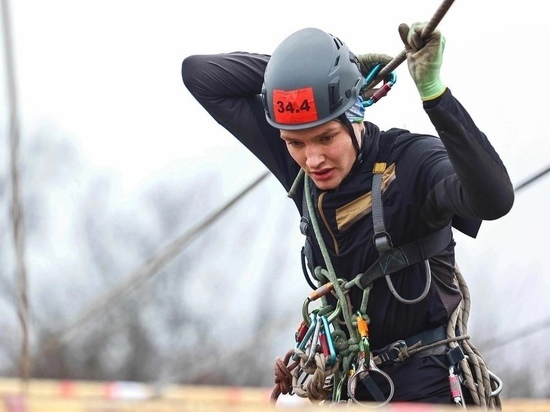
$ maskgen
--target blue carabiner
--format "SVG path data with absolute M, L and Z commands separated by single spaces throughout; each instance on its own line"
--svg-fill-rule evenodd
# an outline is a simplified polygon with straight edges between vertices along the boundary
M 391 72 L 384 80 L 384 85 L 372 95 L 369 99 L 362 102 L 363 107 L 368 107 L 375 103 L 383 97 L 386 96 L 389 91 L 395 83 L 397 77 L 395 72 Z M 370 84 L 375 78 L 383 67 L 381 64 L 377 64 L 369 73 L 365 78 L 365 85 Z
M 382 67 L 383 66 L 379 63 L 380 64 L 375 65 L 367 75 L 365 78 L 365 86 L 371 83 L 378 74 L 380 71 Z
M 321 316 L 322 323 L 327 341 L 329 349 L 329 352 L 330 356 L 328 364 L 333 365 L 336 363 L 337 357 L 333 339 L 329 328 L 329 325 L 327 317 L 323 315 L 324 316 Z

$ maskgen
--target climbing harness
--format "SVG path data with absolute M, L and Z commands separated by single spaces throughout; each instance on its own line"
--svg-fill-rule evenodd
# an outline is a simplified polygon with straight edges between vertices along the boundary
M 502 389 L 502 383 L 498 377 L 489 371 L 481 355 L 469 340 L 467 333 L 470 299 L 468 288 L 457 266 L 455 270 L 457 280 L 463 299 L 452 314 L 446 328 L 442 326 L 390 344 L 375 353 L 370 350 L 368 325 L 369 319 L 366 310 L 373 281 L 384 275 L 395 298 L 406 304 L 416 303 L 425 297 L 430 287 L 431 275 L 428 259 L 441 251 L 450 241 L 449 237 L 442 236 L 443 231 L 450 233 L 450 228 L 446 227 L 432 235 L 398 248 L 394 248 L 384 226 L 381 196 L 381 178 L 394 139 L 380 140 L 378 158 L 382 160 L 375 163 L 373 172 L 372 207 L 373 225 L 375 229 L 374 242 L 381 256 L 370 269 L 349 281 L 337 277 L 321 234 L 310 193 L 310 179 L 306 176 L 297 177 L 303 182 L 305 208 L 301 223 L 303 233 L 307 233 L 307 226 L 311 224 L 327 269 L 315 267 L 313 278 L 320 284 L 305 300 L 302 306 L 303 319 L 295 335 L 296 347 L 288 352 L 284 360 L 277 358 L 275 368 L 275 387 L 270 398 L 275 402 L 280 394 L 295 394 L 316 403 L 337 403 L 350 402 L 362 404 L 356 397 L 357 386 L 360 381 L 376 402 L 375 406 L 384 406 L 392 400 L 395 388 L 391 377 L 378 368 L 392 362 L 402 362 L 417 354 L 428 356 L 433 351 L 444 349 L 448 364 L 436 361 L 449 371 L 449 381 L 450 399 L 461 407 L 466 408 L 462 385 L 468 389 L 475 404 L 487 408 L 501 409 L 499 395 Z M 418 298 L 407 300 L 398 295 L 388 278 L 388 269 L 392 272 L 399 270 L 382 264 L 384 256 L 400 256 L 401 260 L 395 267 L 403 268 L 413 263 L 424 262 L 426 273 L 426 288 Z M 359 310 L 353 314 L 348 292 L 354 285 L 364 290 Z M 389 391 L 384 394 L 372 377 L 376 375 L 386 381 Z M 336 307 L 329 305 L 326 296 L 330 293 L 337 298 Z M 321 305 L 311 310 L 310 305 L 320 299 Z
M 355 395 L 360 382 L 375 400 L 377 406 L 382 406 L 391 401 L 395 390 L 393 380 L 381 368 L 389 363 L 402 362 L 416 355 L 427 356 L 432 353 L 446 354 L 447 364 L 438 361 L 449 373 L 450 398 L 459 406 L 465 407 L 462 385 L 468 389 L 475 404 L 484 407 L 500 408 L 499 394 L 502 387 L 500 380 L 489 371 L 477 349 L 470 342 L 467 333 L 467 321 L 469 313 L 469 292 L 457 266 L 455 272 L 463 300 L 451 315 L 447 327 L 440 327 L 390 344 L 376 352 L 370 351 L 367 308 L 370 290 L 374 281 L 384 277 L 393 296 L 402 303 L 413 304 L 425 298 L 431 286 L 431 273 L 429 259 L 442 251 L 451 242 L 451 229 L 449 225 L 432 234 L 395 248 L 385 227 L 381 194 L 383 177 L 396 135 L 389 133 L 379 140 L 377 160 L 373 168 L 372 199 L 373 241 L 380 257 L 364 272 L 349 280 L 338 278 L 334 269 L 320 230 L 311 196 L 311 180 L 300 172 L 288 193 L 295 192 L 299 186 L 303 186 L 303 215 L 300 222 L 300 229 L 305 236 L 311 226 L 326 268 L 316 267 L 310 275 L 305 260 L 311 252 L 302 248 L 302 263 L 307 280 L 314 290 L 305 300 L 302 306 L 302 321 L 295 335 L 296 345 L 283 360 L 278 357 L 275 367 L 275 387 L 271 396 L 274 402 L 280 394 L 295 394 L 316 403 L 362 403 Z M 414 264 L 423 264 L 426 276 L 426 284 L 422 293 L 414 299 L 404 299 L 394 288 L 389 275 Z M 359 311 L 353 312 L 348 293 L 355 286 L 363 290 Z M 387 381 L 387 389 L 383 393 L 376 381 Z M 331 293 L 336 299 L 336 306 L 329 305 L 327 297 Z M 313 303 L 320 300 L 322 304 L 312 309 Z M 310 240 L 306 236 L 306 247 Z
M 394 393 L 394 384 L 390 377 L 378 367 L 391 362 L 401 362 L 419 352 L 463 338 L 448 338 L 443 328 L 417 335 L 407 340 L 399 341 L 374 354 L 370 349 L 368 325 L 369 319 L 366 312 L 369 295 L 373 281 L 384 276 L 394 296 L 403 303 L 416 303 L 426 296 L 431 284 L 431 272 L 427 260 L 444 249 L 450 242 L 450 228 L 446 227 L 435 234 L 398 248 L 393 248 L 390 235 L 385 228 L 381 195 L 383 175 L 397 134 L 389 134 L 378 142 L 378 160 L 373 166 L 372 204 L 372 214 L 374 233 L 373 241 L 381 257 L 367 271 L 357 276 L 351 281 L 340 279 L 336 276 L 328 251 L 322 237 L 311 197 L 310 178 L 306 176 L 297 177 L 303 182 L 303 214 L 300 224 L 302 233 L 307 234 L 310 224 L 320 249 L 327 269 L 316 267 L 312 278 L 307 277 L 308 271 L 303 272 L 311 285 L 316 280 L 319 286 L 306 298 L 302 307 L 303 320 L 295 335 L 296 345 L 292 360 L 301 362 L 294 364 L 291 375 L 280 373 L 285 368 L 278 359 L 276 367 L 276 381 L 278 385 L 273 395 L 276 400 L 277 393 L 292 393 L 309 398 L 313 402 L 325 402 L 330 393 L 332 403 L 347 402 L 361 403 L 356 397 L 357 384 L 361 382 L 380 406 L 390 403 Z M 426 270 L 426 287 L 418 298 L 407 300 L 397 294 L 388 275 L 418 262 L 424 262 Z M 352 313 L 352 306 L 347 292 L 355 285 L 364 291 L 359 311 Z M 387 381 L 388 392 L 383 394 L 372 375 Z M 326 297 L 331 292 L 337 299 L 336 307 L 330 306 Z M 321 299 L 322 306 L 310 311 L 311 303 Z M 284 379 L 292 375 L 292 384 L 286 383 L 280 386 Z M 311 375 L 309 379 L 300 379 L 302 374 Z M 309 253 L 302 251 L 303 256 Z

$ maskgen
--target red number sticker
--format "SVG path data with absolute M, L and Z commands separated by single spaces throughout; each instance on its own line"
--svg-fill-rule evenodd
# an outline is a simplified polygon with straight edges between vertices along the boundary
M 273 89 L 273 110 L 276 123 L 291 124 L 296 124 L 312 122 L 318 120 L 318 116 L 317 112 L 312 87 L 288 91 Z

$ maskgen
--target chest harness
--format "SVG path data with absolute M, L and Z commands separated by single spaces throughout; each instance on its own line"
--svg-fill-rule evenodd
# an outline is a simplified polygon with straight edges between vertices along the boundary
M 469 337 L 466 333 L 469 304 L 469 293 L 457 267 L 456 273 L 464 298 L 452 315 L 447 327 L 442 326 L 393 343 L 374 353 L 370 352 L 367 307 L 369 295 L 374 281 L 384 277 L 393 296 L 402 303 L 414 304 L 425 298 L 431 287 L 431 274 L 429 259 L 445 249 L 451 240 L 450 225 L 417 240 L 398 247 L 393 247 L 390 234 L 385 229 L 382 199 L 382 186 L 383 176 L 396 135 L 389 134 L 380 138 L 377 159 L 373 168 L 372 196 L 373 242 L 379 254 L 378 258 L 367 270 L 348 280 L 337 277 L 319 227 L 311 197 L 311 181 L 301 169 L 289 193 L 289 197 L 302 185 L 304 193 L 300 229 L 306 236 L 311 225 L 325 264 L 325 268 L 315 267 L 311 276 L 307 267 L 306 258 L 311 262 L 312 251 L 308 238 L 302 251 L 302 267 L 307 281 L 314 290 L 305 300 L 302 307 L 303 320 L 295 334 L 296 346 L 287 353 L 284 359 L 277 358 L 275 366 L 275 385 L 271 397 L 274 403 L 280 394 L 295 394 L 316 403 L 327 402 L 336 403 L 349 402 L 360 403 L 355 396 L 357 385 L 361 382 L 380 407 L 390 402 L 394 394 L 393 379 L 378 367 L 394 362 L 401 362 L 421 352 L 426 357 L 442 346 L 449 348 L 446 352 L 449 367 L 440 362 L 441 366 L 449 370 L 450 399 L 460 406 L 465 406 L 459 374 L 463 375 L 462 381 L 469 389 L 475 403 L 482 406 L 499 405 L 498 395 L 503 387 L 500 380 L 487 369 L 477 350 L 468 342 Z M 412 265 L 424 263 L 426 284 L 423 292 L 416 298 L 408 300 L 400 296 L 393 286 L 390 275 Z M 353 313 L 352 305 L 347 292 L 355 286 L 363 290 L 359 311 Z M 383 393 L 372 378 L 377 374 L 387 381 L 390 393 Z M 326 297 L 330 292 L 338 299 L 335 307 L 329 304 Z M 319 299 L 322 305 L 310 310 L 310 304 Z M 474 367 L 477 375 L 471 372 Z

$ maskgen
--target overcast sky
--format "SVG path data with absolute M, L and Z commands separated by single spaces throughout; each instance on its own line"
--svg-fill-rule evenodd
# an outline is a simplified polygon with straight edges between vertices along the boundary
M 200 167 L 215 168 L 220 161 L 244 150 L 195 102 L 181 82 L 180 69 L 182 58 L 192 54 L 242 50 L 271 53 L 277 44 L 294 31 L 307 26 L 315 26 L 337 35 L 357 53 L 380 52 L 395 55 L 403 48 L 396 30 L 400 22 L 428 21 L 441 2 L 433 0 L 400 0 L 351 2 L 227 0 L 195 1 L 133 1 L 11 0 L 14 42 L 23 140 L 47 124 L 53 124 L 77 142 L 92 165 L 114 171 L 119 176 L 121 196 L 129 195 L 144 180 L 173 163 L 203 161 Z M 487 135 L 503 159 L 515 185 L 550 165 L 550 115 L 548 110 L 549 78 L 547 15 L 536 0 L 512 2 L 457 0 L 439 26 L 447 41 L 441 78 L 466 107 L 478 125 Z M 507 279 L 500 291 L 480 290 L 473 294 L 496 293 L 497 298 L 507 298 L 517 281 L 524 283 L 534 273 L 549 274 L 549 265 L 541 256 L 546 256 L 550 178 L 546 177 L 518 194 L 515 207 L 506 218 L 483 225 L 478 240 L 461 239 L 459 259 L 467 272 L 479 271 L 479 266 L 490 265 L 492 279 Z M 367 110 L 367 118 L 385 129 L 395 126 L 434 133 L 404 64 L 397 69 L 397 83 L 388 96 Z M 542 276 L 529 301 L 537 310 L 533 317 L 543 317 L 550 312 L 545 293 L 550 289 L 549 276 Z M 248 183 L 242 176 L 259 174 L 263 169 L 253 158 L 244 156 L 247 161 L 235 162 L 233 173 L 240 177 L 236 189 Z
M 130 190 L 141 180 L 170 162 L 211 153 L 211 148 L 238 146 L 193 100 L 181 82 L 180 67 L 182 59 L 189 54 L 241 50 L 270 53 L 281 40 L 292 32 L 306 26 L 315 26 L 336 34 L 357 53 L 373 51 L 395 55 L 403 48 L 396 30 L 399 23 L 428 20 L 441 3 L 433 0 L 348 3 L 343 10 L 333 2 L 279 0 L 275 2 L 245 0 L 200 2 L 168 1 L 123 1 L 20 0 L 11 2 L 23 139 L 44 122 L 54 123 L 77 140 L 93 164 L 114 169 L 120 174 L 122 190 Z M 457 0 L 439 26 L 448 41 L 441 78 L 465 105 L 496 147 L 508 166 L 514 181 L 519 181 L 547 165 L 550 141 L 547 136 L 550 124 L 545 97 L 549 94 L 548 64 L 544 13 L 536 13 L 539 4 L 532 0 L 508 3 L 489 1 Z M 367 117 L 384 128 L 395 126 L 431 131 L 404 64 L 397 69 L 397 84 L 388 97 L 368 110 Z

